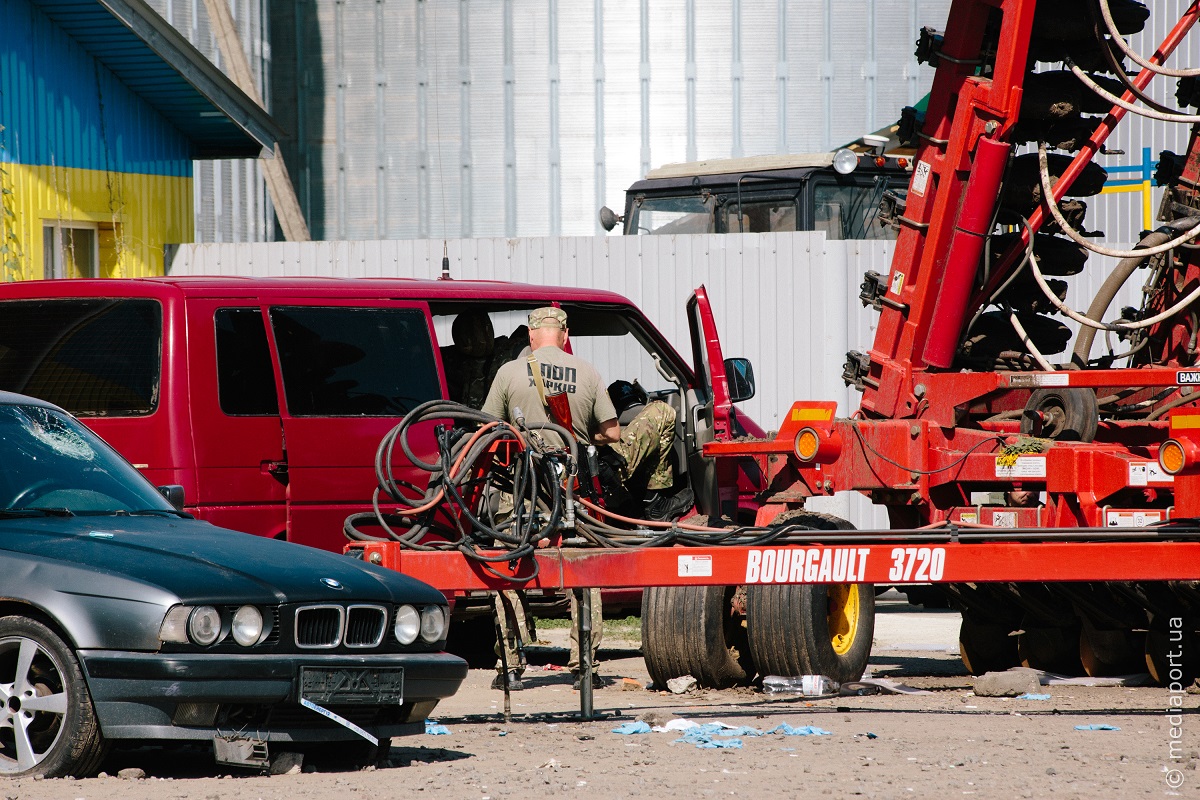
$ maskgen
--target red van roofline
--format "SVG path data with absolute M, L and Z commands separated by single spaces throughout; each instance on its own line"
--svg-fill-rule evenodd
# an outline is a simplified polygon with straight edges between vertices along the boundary
M 325 296 L 360 296 L 364 294 L 383 296 L 400 291 L 407 298 L 437 301 L 491 300 L 504 301 L 520 300 L 543 301 L 549 296 L 568 302 L 595 302 L 634 306 L 628 298 L 606 290 L 540 285 L 498 281 L 417 279 L 413 278 L 259 277 L 224 276 L 167 276 L 147 278 L 88 279 L 23 281 L 4 285 L 0 293 L 7 296 L 126 296 L 134 295 L 157 296 L 173 291 L 189 296 L 254 294 L 262 296 L 308 293 Z

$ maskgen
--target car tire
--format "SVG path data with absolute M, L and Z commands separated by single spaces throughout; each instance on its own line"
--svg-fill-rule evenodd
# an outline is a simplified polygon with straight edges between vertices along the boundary
M 97 772 L 107 751 L 88 689 L 77 658 L 60 636 L 39 621 L 19 616 L 0 617 L 0 687 L 0 716 L 0 772 L 10 777 L 34 775 L 49 777 L 87 777 Z
M 875 594 L 871 584 L 830 585 L 779 584 L 747 586 L 747 633 L 752 657 L 760 675 L 795 676 L 809 674 L 824 675 L 840 683 L 858 680 L 866 670 L 872 646 L 875 611 Z M 854 530 L 849 522 L 829 514 L 801 511 L 791 513 L 782 522 L 802 525 L 819 530 Z
M 735 611 L 734 597 L 737 587 L 711 586 L 686 586 L 682 587 L 648 587 L 643 594 L 642 619 L 643 653 L 648 672 L 655 686 L 663 689 L 669 679 L 691 675 L 701 688 L 726 688 L 749 683 L 754 674 L 742 624 L 742 615 Z

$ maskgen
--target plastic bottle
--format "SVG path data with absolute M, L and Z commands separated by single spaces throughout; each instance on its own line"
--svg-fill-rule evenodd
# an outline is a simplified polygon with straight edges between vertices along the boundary
M 808 697 L 827 697 L 839 695 L 840 684 L 827 676 L 821 675 L 807 675 L 788 677 L 770 675 L 763 678 L 763 691 L 768 694 L 789 693 L 799 694 Z

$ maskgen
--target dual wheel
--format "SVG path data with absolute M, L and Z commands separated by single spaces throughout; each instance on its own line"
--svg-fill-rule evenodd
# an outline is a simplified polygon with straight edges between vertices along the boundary
M 663 686 L 669 679 L 691 674 L 703 688 L 723 688 L 750 683 L 756 675 L 786 675 L 822 674 L 842 683 L 859 679 L 865 670 L 872 645 L 874 622 L 874 590 L 866 584 L 820 585 L 783 585 L 651 587 L 643 595 L 642 626 L 643 651 L 649 674 L 656 685 Z M 812 511 L 790 515 L 786 521 L 820 530 L 853 529 L 845 520 Z

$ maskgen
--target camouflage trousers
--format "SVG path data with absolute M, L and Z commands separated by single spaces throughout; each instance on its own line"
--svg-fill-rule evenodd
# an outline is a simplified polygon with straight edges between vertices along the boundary
M 524 672 L 526 666 L 523 647 L 536 641 L 536 631 L 534 625 L 534 618 L 529 613 L 524 591 L 514 590 L 504 590 L 493 595 L 494 607 L 501 631 L 501 637 L 494 646 L 498 658 L 496 668 L 498 672 L 503 670 L 502 664 L 506 663 L 508 671 L 515 671 L 519 674 Z M 503 649 L 503 662 L 501 659 Z
M 597 653 L 603 637 L 603 620 L 601 590 L 593 588 L 583 590 L 590 593 L 591 607 L 591 628 L 590 645 L 591 659 L 594 671 L 597 664 Z M 581 659 L 578 636 L 579 605 L 573 591 L 570 591 L 570 601 L 571 623 L 569 639 L 569 652 L 568 669 L 574 674 L 578 674 L 581 667 Z
M 632 475 L 644 466 L 651 470 L 647 486 L 650 491 L 670 488 L 674 482 L 669 455 L 673 447 L 677 417 L 675 410 L 664 401 L 654 401 L 647 405 L 623 430 L 619 441 L 610 446 L 626 460 L 628 474 Z

